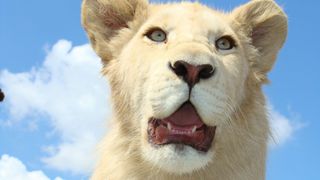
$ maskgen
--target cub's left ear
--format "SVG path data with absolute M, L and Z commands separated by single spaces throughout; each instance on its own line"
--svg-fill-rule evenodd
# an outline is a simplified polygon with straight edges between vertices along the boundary
M 287 34 L 287 16 L 279 6 L 272 0 L 253 0 L 246 4 L 235 9 L 231 14 L 231 15 L 235 22 L 244 32 L 250 39 L 252 44 L 257 50 L 260 56 L 252 62 L 252 67 L 259 71 L 259 74 L 265 74 L 272 69 L 274 63 L 278 52 L 284 44 Z

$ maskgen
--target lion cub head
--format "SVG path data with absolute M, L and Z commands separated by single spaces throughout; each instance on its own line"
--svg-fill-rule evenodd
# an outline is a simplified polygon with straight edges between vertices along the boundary
M 271 0 L 254 0 L 228 13 L 224 13 L 199 4 L 186 2 L 171 4 L 150 4 L 143 0 L 85 0 L 83 4 L 82 20 L 93 47 L 102 60 L 104 66 L 102 71 L 109 79 L 112 91 L 115 122 L 113 127 L 118 129 L 119 137 L 125 137 L 137 146 L 138 152 L 144 161 L 167 172 L 180 174 L 205 168 L 208 164 L 213 163 L 224 157 L 231 157 L 244 146 L 259 146 L 256 150 L 260 149 L 263 155 L 269 130 L 264 109 L 264 100 L 261 90 L 261 85 L 267 81 L 266 73 L 272 68 L 278 52 L 284 43 L 287 31 L 287 19 L 280 7 Z M 250 141 L 245 139 L 247 133 Z M 240 146 L 236 147 L 237 142 Z

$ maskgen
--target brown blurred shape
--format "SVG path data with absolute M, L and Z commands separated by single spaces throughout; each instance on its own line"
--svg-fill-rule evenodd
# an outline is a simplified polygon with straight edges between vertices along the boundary
M 5 96 L 1 89 L 0 90 L 0 102 L 2 102 L 3 101 Z

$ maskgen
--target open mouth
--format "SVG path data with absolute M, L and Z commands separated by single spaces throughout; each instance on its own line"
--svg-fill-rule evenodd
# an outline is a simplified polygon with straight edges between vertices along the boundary
M 154 145 L 178 144 L 182 144 L 190 146 L 199 151 L 206 152 L 210 149 L 213 140 L 215 135 L 216 126 L 208 126 L 204 124 L 193 105 L 189 102 L 186 102 L 175 112 L 167 118 L 161 119 L 151 118 L 148 123 L 148 134 L 149 142 Z

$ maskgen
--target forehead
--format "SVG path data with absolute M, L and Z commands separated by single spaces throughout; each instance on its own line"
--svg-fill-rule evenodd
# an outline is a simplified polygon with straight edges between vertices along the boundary
M 220 12 L 199 4 L 197 3 L 179 3 L 175 4 L 154 5 L 150 7 L 149 19 L 147 20 L 146 25 L 153 26 L 158 26 L 166 29 L 170 31 L 172 29 L 184 31 L 188 31 L 190 33 L 223 33 L 232 31 L 230 29 L 228 16 Z

